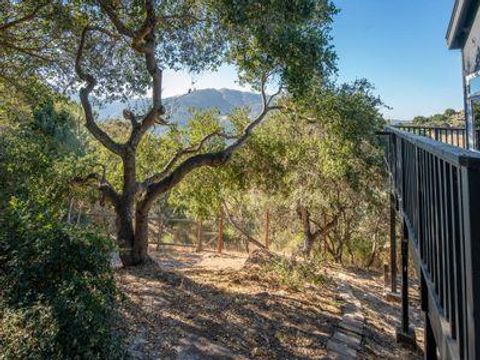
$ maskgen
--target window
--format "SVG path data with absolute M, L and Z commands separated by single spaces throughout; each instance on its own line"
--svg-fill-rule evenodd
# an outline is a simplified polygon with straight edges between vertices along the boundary
M 466 122 L 467 144 L 469 149 L 477 149 L 479 144 L 476 144 L 477 140 L 475 135 L 476 129 L 480 124 L 480 72 L 479 72 L 466 76 L 467 103 L 466 116 Z

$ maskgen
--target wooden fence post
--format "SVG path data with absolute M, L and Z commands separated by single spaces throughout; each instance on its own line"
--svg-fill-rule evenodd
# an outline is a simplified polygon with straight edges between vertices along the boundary
M 386 263 L 383 264 L 384 286 L 387 287 L 389 283 L 389 265 Z
M 323 255 L 324 257 L 327 253 L 328 249 L 327 240 L 328 242 L 328 231 L 324 231 L 322 235 L 323 251 Z M 327 219 L 327 215 L 325 212 L 323 217 L 324 225 L 328 223 Z
M 175 241 L 176 243 L 180 243 L 180 235 L 178 227 L 178 226 L 177 224 L 175 231 Z
M 269 237 L 269 229 L 270 221 L 269 210 L 270 209 L 266 208 L 265 213 L 265 246 L 268 251 L 269 247 L 269 242 L 270 244 Z
M 217 252 L 221 255 L 224 248 L 224 214 L 223 207 L 220 207 L 219 217 L 218 230 L 218 241 Z
M 199 219 L 198 223 L 197 221 L 197 237 L 196 252 L 200 252 L 203 250 L 202 237 L 202 219 Z

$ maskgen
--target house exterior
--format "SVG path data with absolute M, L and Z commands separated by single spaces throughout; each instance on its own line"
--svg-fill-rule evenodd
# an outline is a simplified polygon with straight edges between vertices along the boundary
M 447 35 L 447 44 L 449 49 L 458 49 L 462 50 L 462 55 L 464 71 L 464 76 L 475 72 L 480 71 L 480 18 L 479 7 L 480 1 L 476 0 L 456 0 L 454 8 L 449 25 Z
M 464 91 L 466 122 L 467 137 L 468 147 L 473 149 L 475 146 L 474 125 L 475 121 L 473 111 L 475 103 L 480 103 L 480 12 L 479 10 L 480 0 L 456 0 L 446 36 L 448 48 L 453 50 L 456 49 L 461 51 L 462 61 L 462 72 L 464 84 Z

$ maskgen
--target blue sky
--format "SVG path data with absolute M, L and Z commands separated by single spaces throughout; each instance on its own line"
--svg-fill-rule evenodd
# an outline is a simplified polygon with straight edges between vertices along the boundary
M 454 0 L 334 0 L 341 11 L 336 17 L 333 28 L 334 45 L 338 55 L 338 82 L 352 81 L 358 78 L 366 78 L 375 85 L 377 92 L 392 110 L 384 110 L 386 117 L 394 119 L 410 119 L 417 115 L 429 115 L 449 108 L 462 109 L 461 63 L 459 51 L 448 51 L 446 47 L 445 35 Z M 242 89 L 236 82 L 235 70 L 230 67 L 223 67 L 216 73 L 206 73 L 193 77 L 184 73 L 167 73 L 165 77 L 165 95 L 169 96 L 183 93 L 191 86 L 193 79 L 196 88 L 229 88 Z
M 409 119 L 416 115 L 428 115 L 436 112 L 440 112 L 449 107 L 462 109 L 462 90 L 460 51 L 449 51 L 446 46 L 445 36 L 454 0 L 337 0 L 335 4 L 343 10 L 336 18 L 333 33 L 339 60 L 339 81 L 349 81 L 361 76 L 369 79 L 376 87 L 378 93 L 393 110 L 385 111 L 386 116 L 396 119 Z

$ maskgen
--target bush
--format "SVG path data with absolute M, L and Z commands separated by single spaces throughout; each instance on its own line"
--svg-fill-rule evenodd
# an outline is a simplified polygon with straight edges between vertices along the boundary
M 281 257 L 273 257 L 272 260 L 261 265 L 261 271 L 265 276 L 269 273 L 274 273 L 278 278 L 279 284 L 284 286 L 294 291 L 302 291 L 306 284 L 320 285 L 325 283 L 329 280 L 325 275 L 321 273 L 322 268 L 319 262 L 314 260 L 301 262 L 292 261 Z
M 37 359 L 97 359 L 122 357 L 111 329 L 116 292 L 110 265 L 111 241 L 86 230 L 75 229 L 67 225 L 53 220 L 46 211 L 36 210 L 17 200 L 13 199 L 5 210 L 3 217 L 0 221 L 0 346 L 4 359 L 30 358 Z

